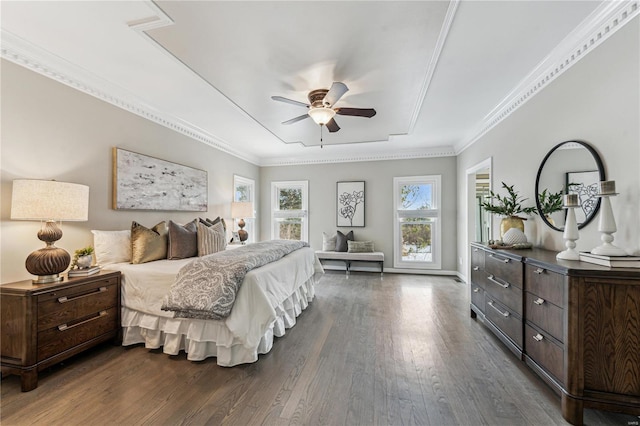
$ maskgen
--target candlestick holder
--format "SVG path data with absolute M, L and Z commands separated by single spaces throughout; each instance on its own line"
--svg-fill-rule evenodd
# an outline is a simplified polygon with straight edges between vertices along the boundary
M 556 259 L 569 260 L 579 260 L 580 257 L 578 251 L 576 251 L 576 242 L 579 238 L 579 232 L 574 207 L 565 205 L 566 213 L 566 217 L 563 235 L 566 249 L 556 255 Z
M 615 220 L 612 210 L 610 199 L 609 198 L 618 194 L 613 193 L 611 194 L 600 194 L 597 196 L 601 198 L 601 203 L 598 229 L 601 233 L 601 240 L 604 243 L 590 251 L 593 254 L 611 256 L 623 256 L 627 255 L 626 251 L 612 244 L 615 236 L 611 235 L 617 231 Z

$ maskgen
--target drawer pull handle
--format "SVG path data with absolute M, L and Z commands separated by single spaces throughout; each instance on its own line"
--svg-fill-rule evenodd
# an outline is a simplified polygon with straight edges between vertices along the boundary
M 545 338 L 540 334 L 539 333 L 535 335 L 534 334 L 533 339 L 538 342 L 539 342 L 543 340 Z
M 70 326 L 66 324 L 62 324 L 57 327 L 59 331 L 63 331 L 68 330 L 81 325 L 95 320 L 107 315 L 107 311 L 101 311 L 97 316 L 81 321 Z
M 509 317 L 509 312 L 503 312 L 500 310 L 495 306 L 494 307 L 493 301 L 489 301 L 488 304 L 495 310 L 504 317 Z
M 473 250 L 474 252 L 478 252 L 479 249 L 475 248 Z
M 478 271 L 479 269 L 479 267 L 478 266 L 474 266 L 473 269 L 473 271 Z
M 537 298 L 534 302 L 534 304 L 539 305 L 540 305 L 544 304 L 545 300 L 541 298 Z
M 475 293 L 478 293 L 479 292 L 479 288 L 477 287 L 473 289 L 474 294 Z
M 510 287 L 510 283 L 508 283 L 504 284 L 494 279 L 494 275 L 489 275 L 487 278 L 492 282 L 506 289 Z
M 489 256 L 504 263 L 509 263 L 510 261 L 510 259 L 506 258 L 508 259 L 502 259 L 493 255 L 494 254 L 489 254 Z
M 544 273 L 545 270 L 541 268 L 536 268 L 538 269 L 534 270 L 535 275 L 536 274 L 540 274 Z
M 86 297 L 91 296 L 95 294 L 102 293 L 107 291 L 107 287 L 100 287 L 97 291 L 70 298 L 65 297 L 67 296 L 60 297 L 56 300 L 60 303 L 64 303 L 69 302 L 80 299 Z

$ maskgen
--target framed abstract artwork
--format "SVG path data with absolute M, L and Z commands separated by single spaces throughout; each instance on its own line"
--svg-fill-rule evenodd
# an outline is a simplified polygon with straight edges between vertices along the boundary
M 351 181 L 349 182 L 337 182 L 337 227 L 365 227 L 365 181 Z
M 206 171 L 201 170 L 118 148 L 113 148 L 113 208 L 120 210 L 152 210 L 175 211 L 195 211 L 206 212 L 208 207 L 208 179 Z

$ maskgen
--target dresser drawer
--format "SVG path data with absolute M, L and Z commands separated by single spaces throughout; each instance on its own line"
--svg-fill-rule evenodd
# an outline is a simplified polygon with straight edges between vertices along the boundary
M 501 254 L 493 253 L 488 253 L 485 259 L 485 270 L 489 274 L 499 278 L 522 289 L 523 285 L 522 263 L 520 261 L 512 259 Z
M 526 292 L 525 299 L 526 319 L 531 322 L 544 331 L 545 331 L 561 342 L 563 342 L 563 309 L 555 305 L 533 293 Z
M 118 328 L 117 319 L 118 307 L 113 307 L 88 316 L 76 319 L 72 322 L 61 324 L 47 330 L 38 332 L 38 349 L 37 360 L 41 361 L 95 338 L 107 333 L 112 332 L 116 333 Z
M 519 315 L 522 316 L 523 310 L 522 289 L 510 283 L 485 272 L 486 280 L 485 290 L 490 295 Z
M 546 269 L 529 264 L 525 265 L 525 274 L 526 290 L 537 295 L 542 298 L 558 306 L 564 306 L 564 276 Z
M 551 340 L 547 334 L 537 330 L 527 324 L 525 327 L 525 351 L 529 357 L 559 381 L 563 383 L 563 348 Z
M 485 271 L 479 267 L 477 266 L 473 266 L 471 270 L 471 282 L 483 288 L 487 288 L 487 276 Z
M 98 280 L 85 285 L 68 288 L 38 296 L 38 330 L 40 331 L 66 323 L 74 319 L 84 317 L 117 305 L 118 292 L 117 277 L 112 279 Z
M 514 342 L 515 342 L 518 347 L 522 348 L 522 320 L 507 308 L 499 303 L 489 294 L 485 294 L 485 314 L 488 319 Z
M 485 250 L 475 247 L 471 246 L 471 263 L 472 269 L 473 271 L 473 267 L 477 267 L 480 269 L 484 269 L 485 265 Z
M 470 287 L 471 287 L 471 303 L 484 312 L 485 308 L 485 293 L 482 287 L 472 283 Z

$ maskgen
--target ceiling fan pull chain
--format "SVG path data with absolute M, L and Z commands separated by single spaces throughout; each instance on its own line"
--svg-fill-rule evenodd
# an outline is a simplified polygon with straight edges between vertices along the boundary
M 323 126 L 321 124 L 320 127 L 320 137 L 321 145 L 321 149 L 323 148 L 323 144 L 322 131 Z

